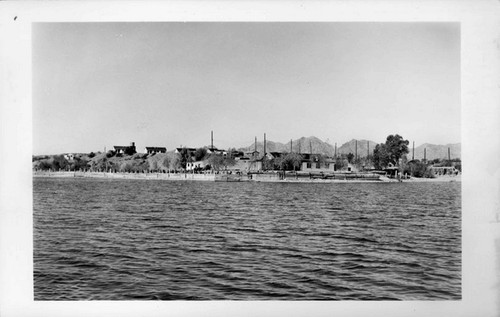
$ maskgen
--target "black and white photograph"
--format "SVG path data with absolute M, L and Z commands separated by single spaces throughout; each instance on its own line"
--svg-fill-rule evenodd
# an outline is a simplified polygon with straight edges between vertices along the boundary
M 487 168 L 498 149 L 498 143 L 486 150 L 470 141 L 471 121 L 477 136 L 486 136 L 489 122 L 476 122 L 488 112 L 469 105 L 476 94 L 466 88 L 469 49 L 464 48 L 471 28 L 456 19 L 369 21 L 277 19 L 250 19 L 77 20 L 67 19 L 33 19 L 25 24 L 28 35 L 30 84 L 28 121 L 30 137 L 22 178 L 29 182 L 23 227 L 28 228 L 28 267 L 22 271 L 31 290 L 25 297 L 33 308 L 49 305 L 119 303 L 148 305 L 153 302 L 163 305 L 238 305 L 323 305 L 349 304 L 346 314 L 362 304 L 409 304 L 412 311 L 433 315 L 462 310 L 465 317 L 475 310 L 465 308 L 474 279 L 468 272 L 478 273 L 480 254 L 492 254 L 499 244 L 490 238 L 497 236 L 499 223 L 498 200 L 484 199 L 489 191 L 499 191 L 498 170 Z M 489 295 L 484 294 L 483 316 L 494 316 Z M 493 273 L 499 266 L 498 261 L 483 265 L 485 274 Z M 483 166 L 467 161 L 472 156 L 486 156 Z M 480 245 L 479 235 L 492 243 Z
M 452 300 L 461 299 L 461 239 L 460 66 L 460 29 L 458 23 L 216 23 L 33 23 L 33 147 L 34 295 L 36 300 L 177 300 Z

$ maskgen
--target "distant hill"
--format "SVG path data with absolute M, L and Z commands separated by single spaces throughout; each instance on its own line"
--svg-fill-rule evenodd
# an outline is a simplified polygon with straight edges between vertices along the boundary
M 438 145 L 425 143 L 425 144 L 419 146 L 415 148 L 415 158 L 420 160 L 424 158 L 424 149 L 426 149 L 426 160 L 441 159 L 448 159 L 448 148 L 450 148 L 450 155 L 451 159 L 461 158 L 461 143 L 441 145 Z M 411 159 L 412 155 L 412 150 L 410 146 L 408 157 Z
M 313 153 L 319 153 L 331 156 L 333 156 L 335 151 L 334 146 L 326 142 L 322 141 L 316 137 L 312 136 L 310 137 L 301 137 L 300 139 L 292 140 L 292 148 L 293 152 L 310 153 L 311 149 Z M 290 152 L 290 142 L 286 143 L 275 142 L 270 140 L 266 140 L 266 152 Z M 250 145 L 239 149 L 241 151 L 250 152 L 254 151 L 255 147 L 255 142 Z M 263 142 L 258 140 L 257 145 L 257 150 L 259 153 L 263 153 Z
M 312 136 L 310 137 L 302 137 L 292 141 L 292 148 L 294 152 L 309 153 L 318 153 L 333 157 L 335 153 L 335 146 L 316 137 Z M 290 143 L 281 143 L 268 140 L 266 143 L 266 152 L 290 152 Z M 365 157 L 367 154 L 369 144 L 370 153 L 372 153 L 377 143 L 373 141 L 363 140 L 358 140 L 357 148 L 358 156 Z M 347 154 L 351 153 L 355 154 L 356 148 L 356 140 L 353 139 L 337 148 L 337 154 Z M 246 152 L 254 151 L 255 147 L 255 143 L 252 143 L 250 146 L 241 148 L 239 150 Z M 257 151 L 263 154 L 263 142 L 257 142 Z
M 368 153 L 368 149 L 370 153 L 371 156 L 373 153 L 373 151 L 377 143 L 373 141 L 367 140 L 357 140 L 353 139 L 350 141 L 345 143 L 338 148 L 337 151 L 338 154 L 350 154 L 348 153 L 356 154 L 356 140 L 357 142 L 357 151 L 358 157 L 366 157 Z

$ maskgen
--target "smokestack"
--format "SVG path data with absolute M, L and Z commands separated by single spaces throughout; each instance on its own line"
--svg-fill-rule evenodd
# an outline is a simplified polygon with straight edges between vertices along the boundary
M 257 137 L 255 137 L 254 148 L 254 152 L 257 152 Z
M 369 157 L 369 152 L 370 154 L 369 147 L 369 141 L 367 141 L 367 160 Z
M 451 158 L 450 153 L 450 149 L 448 146 L 448 159 L 450 162 Z
M 266 155 L 266 133 L 264 133 L 264 155 Z
M 412 156 L 412 160 L 414 160 L 414 159 L 415 145 L 414 147 L 415 143 L 413 140 L 413 145 Z
M 337 158 L 337 143 L 335 143 L 335 158 Z
M 293 151 L 292 144 L 292 138 L 290 141 L 290 153 L 294 152 Z
M 310 140 L 310 154 L 312 154 L 312 144 Z
M 213 131 L 211 131 L 211 148 L 212 150 L 214 146 L 213 145 Z
M 299 149 L 299 154 L 301 154 L 301 142 L 299 139 L 299 145 L 298 143 Z
M 424 161 L 426 161 L 426 148 L 424 148 Z

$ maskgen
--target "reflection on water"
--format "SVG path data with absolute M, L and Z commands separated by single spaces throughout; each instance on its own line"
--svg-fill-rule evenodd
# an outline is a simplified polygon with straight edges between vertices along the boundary
M 220 183 L 132 180 L 66 179 L 34 178 L 34 280 L 36 300 L 129 300 L 133 299 L 252 300 L 455 300 L 461 298 L 461 202 L 460 183 L 362 183 L 352 184 Z

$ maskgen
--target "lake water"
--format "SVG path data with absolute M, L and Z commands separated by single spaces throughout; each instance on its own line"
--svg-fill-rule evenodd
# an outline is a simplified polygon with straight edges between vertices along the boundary
M 34 178 L 34 300 L 340 300 L 461 300 L 461 183 L 347 183 L 330 184 L 184 182 L 179 181 Z

